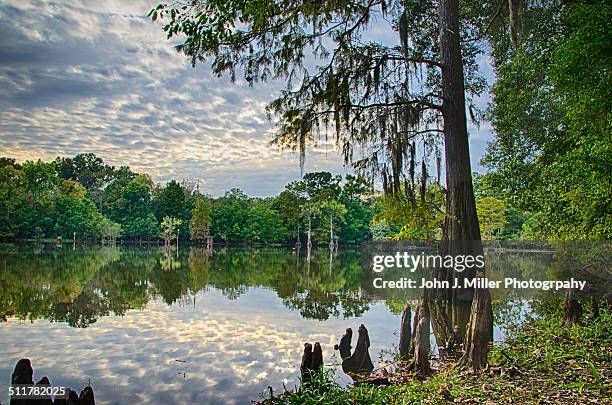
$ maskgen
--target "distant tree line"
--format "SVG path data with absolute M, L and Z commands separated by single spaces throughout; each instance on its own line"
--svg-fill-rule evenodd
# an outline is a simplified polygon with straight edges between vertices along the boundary
M 126 166 L 115 168 L 90 152 L 70 158 L 58 158 L 52 162 L 34 161 L 19 163 L 10 158 L 0 158 L 0 239 L 17 239 L 64 238 L 142 241 L 164 241 L 169 245 L 177 238 L 205 244 L 211 236 L 216 243 L 263 244 L 307 244 L 309 232 L 312 245 L 343 244 L 358 244 L 370 239 L 419 240 L 437 240 L 441 238 L 445 214 L 445 188 L 436 181 L 408 187 L 421 189 L 419 198 L 403 190 L 402 184 L 397 194 L 378 193 L 371 182 L 362 177 L 348 174 L 344 177 L 326 172 L 306 173 L 301 180 L 289 183 L 279 195 L 265 198 L 250 197 L 234 187 L 216 199 L 201 192 L 196 181 L 186 180 L 155 184 L 149 176 L 133 172 Z M 473 174 L 473 180 L 481 233 L 484 239 L 535 239 L 531 220 L 536 213 L 522 209 L 492 184 L 495 173 L 485 175 Z
M 177 238 L 204 242 L 211 235 L 216 242 L 241 243 L 293 243 L 306 238 L 306 222 L 310 220 L 313 243 L 328 243 L 330 236 L 330 221 L 333 221 L 333 238 L 341 243 L 354 244 L 371 238 L 369 225 L 373 215 L 374 205 L 372 199 L 367 198 L 371 193 L 371 187 L 363 178 L 347 175 L 345 179 L 326 172 L 308 173 L 299 181 L 290 183 L 278 196 L 266 198 L 253 198 L 234 188 L 217 198 L 201 193 L 195 181 L 170 181 L 165 184 L 155 184 L 148 175 L 135 173 L 126 166 L 116 168 L 107 164 L 94 154 L 88 153 L 69 158 L 58 158 L 52 162 L 30 161 L 19 163 L 10 158 L 0 158 L 0 237 L 6 239 L 72 238 L 85 239 L 122 239 L 136 241 L 155 241 L 163 239 L 168 243 Z

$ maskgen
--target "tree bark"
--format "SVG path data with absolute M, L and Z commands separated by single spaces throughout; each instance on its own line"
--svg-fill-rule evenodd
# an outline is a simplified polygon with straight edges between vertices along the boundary
M 444 253 L 452 255 L 479 255 L 483 252 L 472 184 L 467 125 L 463 64 L 460 45 L 458 0 L 438 0 L 438 10 L 440 34 L 440 50 L 442 66 L 442 112 L 444 120 L 444 140 L 447 195 L 446 202 L 446 217 L 443 229 Z M 485 366 L 488 352 L 488 345 L 492 321 L 491 301 L 488 289 L 478 289 L 474 292 L 467 289 L 453 289 L 449 297 L 452 302 L 463 301 L 472 301 L 470 316 L 465 342 L 465 351 L 460 363 L 469 368 L 480 368 Z M 475 272 L 465 271 L 460 273 L 460 277 L 475 277 Z M 456 272 L 449 270 L 446 276 L 452 277 L 459 276 Z
M 372 372 L 374 368 L 369 352 L 370 343 L 368 331 L 363 324 L 358 327 L 358 339 L 356 345 L 355 350 L 351 356 L 343 360 L 342 364 L 342 368 L 345 373 L 356 372 Z
M 465 342 L 465 350 L 459 362 L 459 366 L 473 370 L 483 368 L 487 366 L 487 359 L 489 347 L 489 342 L 491 341 L 492 311 L 490 293 L 488 288 L 476 288 L 472 303 L 471 314 L 466 333 Z M 478 277 L 485 277 L 482 272 Z
M 453 334 L 453 328 L 451 322 L 439 301 L 431 298 L 428 303 L 432 329 L 439 348 L 443 348 L 447 346 Z
M 564 316 L 563 325 L 569 327 L 570 327 L 579 323 L 582 315 L 582 309 L 581 305 L 577 299 L 576 294 L 574 289 L 567 289 L 565 296 Z
M 415 371 L 422 377 L 431 375 L 433 373 L 430 366 L 429 357 L 430 346 L 429 341 L 430 330 L 429 325 L 430 322 L 428 306 L 426 297 L 424 297 L 417 311 L 418 320 L 415 319 L 416 323 L 416 328 L 414 336 L 414 356 L 411 362 L 408 366 L 408 370 Z
M 400 332 L 399 350 L 400 358 L 403 360 L 408 360 L 410 356 L 410 351 L 412 338 L 411 329 L 411 308 L 409 304 L 406 304 L 403 313 L 401 321 Z

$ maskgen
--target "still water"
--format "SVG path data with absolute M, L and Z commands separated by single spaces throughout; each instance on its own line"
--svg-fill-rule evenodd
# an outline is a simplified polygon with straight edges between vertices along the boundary
M 68 386 L 78 390 L 89 383 L 94 387 L 97 404 L 174 403 L 251 403 L 271 386 L 276 393 L 297 384 L 303 342 L 321 342 L 326 364 L 338 363 L 333 347 L 347 327 L 357 328 L 362 322 L 370 331 L 370 353 L 376 365 L 379 355 L 390 357 L 397 344 L 401 311 L 406 301 L 418 299 L 419 292 L 393 291 L 379 295 L 372 292 L 371 272 L 360 258 L 359 250 L 342 250 L 331 257 L 328 250 L 314 250 L 310 261 L 292 249 L 216 248 L 212 254 L 199 249 L 187 247 L 168 254 L 158 247 L 119 246 L 115 247 L 90 246 L 8 245 L 0 245 L 0 401 L 8 403 L 8 386 L 13 368 L 19 358 L 32 358 L 36 381 L 46 374 L 54 385 Z M 503 339 L 506 325 L 520 318 L 526 309 L 525 301 L 494 297 L 495 339 Z M 546 258 L 530 259 L 520 256 L 517 263 L 529 260 L 528 270 L 548 266 Z M 342 382 L 349 381 L 339 370 L 337 377 Z

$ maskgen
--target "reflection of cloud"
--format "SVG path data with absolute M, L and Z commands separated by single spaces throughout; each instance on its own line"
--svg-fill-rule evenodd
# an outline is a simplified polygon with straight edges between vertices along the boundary
M 361 318 L 346 320 L 333 319 L 324 322 L 302 319 L 299 314 L 286 308 L 271 289 L 252 289 L 237 300 L 228 300 L 215 289 L 197 296 L 195 308 L 184 303 L 168 306 L 160 301 L 150 303 L 145 310 L 129 310 L 124 317 L 104 317 L 86 329 L 69 328 L 64 324 L 52 324 L 46 321 L 35 321 L 34 325 L 11 320 L 3 325 L 0 355 L 5 361 L 0 369 L 0 380 L 7 381 L 17 360 L 22 357 L 32 358 L 36 379 L 48 374 L 54 384 L 63 384 L 81 389 L 90 377 L 99 404 L 164 403 L 248 403 L 271 384 L 277 392 L 282 389 L 282 381 L 288 378 L 287 388 L 293 388 L 297 376 L 303 341 L 322 342 L 326 364 L 332 363 L 333 346 L 346 327 L 356 328 L 361 321 L 369 327 L 372 345 L 370 353 L 375 359 L 380 350 L 394 345 L 400 317 L 390 314 L 384 304 L 372 305 L 371 310 Z M 0 398 L 6 398 L 6 386 L 0 385 Z

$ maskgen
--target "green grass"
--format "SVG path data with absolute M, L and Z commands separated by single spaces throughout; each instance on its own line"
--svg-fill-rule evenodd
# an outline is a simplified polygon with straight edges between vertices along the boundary
M 560 304 L 541 309 L 544 316 L 524 323 L 513 338 L 503 344 L 495 345 L 489 355 L 489 368 L 477 374 L 469 374 L 456 369 L 448 368 L 423 381 L 413 379 L 406 375 L 406 384 L 382 387 L 363 384 L 353 388 L 343 388 L 333 381 L 333 373 L 328 371 L 320 374 L 309 384 L 297 391 L 267 399 L 265 404 L 408 404 L 485 403 L 489 404 L 516 403 L 568 404 L 585 403 L 610 403 L 612 355 L 612 316 L 608 310 L 603 309 L 597 321 L 586 319 L 584 324 L 569 328 L 561 327 Z

